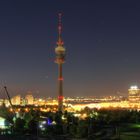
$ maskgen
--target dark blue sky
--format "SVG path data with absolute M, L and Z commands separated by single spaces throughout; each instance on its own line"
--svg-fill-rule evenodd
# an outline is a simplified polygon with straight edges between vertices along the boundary
M 54 62 L 55 58 L 54 47 L 55 49 L 57 38 L 57 33 L 58 13 L 63 12 L 63 38 L 67 52 L 66 62 L 63 66 L 64 74 L 64 92 L 65 96 L 87 96 L 110 95 L 115 95 L 119 92 L 127 96 L 127 90 L 130 85 L 136 84 L 140 87 L 140 62 L 139 64 L 140 56 L 140 2 L 137 0 L 115 0 L 117 1 L 109 0 L 1 0 L 0 3 L 0 85 L 1 87 L 6 84 L 12 96 L 18 94 L 24 95 L 28 91 L 32 91 L 35 96 L 47 97 L 50 96 L 54 97 L 57 96 L 57 66 Z

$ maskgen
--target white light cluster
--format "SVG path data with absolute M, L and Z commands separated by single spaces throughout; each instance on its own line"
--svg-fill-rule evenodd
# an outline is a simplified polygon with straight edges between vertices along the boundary
M 131 86 L 130 89 L 134 89 L 134 90 L 138 89 L 138 86 L 134 85 L 135 86 Z

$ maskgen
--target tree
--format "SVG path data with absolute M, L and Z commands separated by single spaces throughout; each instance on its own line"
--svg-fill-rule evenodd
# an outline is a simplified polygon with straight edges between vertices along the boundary
M 14 128 L 15 132 L 19 134 L 23 134 L 25 130 L 25 120 L 20 118 L 17 118 L 15 122 L 15 124 Z

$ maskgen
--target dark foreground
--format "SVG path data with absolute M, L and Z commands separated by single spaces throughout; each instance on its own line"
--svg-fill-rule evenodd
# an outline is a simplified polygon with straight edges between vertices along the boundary
M 45 137 L 43 138 L 42 136 L 42 138 L 34 136 L 0 136 L 0 140 L 87 140 L 85 139 L 76 139 L 59 136 L 55 137 Z
M 4 135 L 0 136 L 0 140 L 139 140 L 140 136 L 140 133 L 136 132 L 126 132 L 124 133 L 120 133 L 120 135 L 109 137 L 105 135 L 98 135 L 88 138 L 70 138 L 67 136 L 55 136 L 51 137 L 53 136 L 49 137 L 50 136 L 46 137 L 28 136 L 18 136 L 6 135 L 8 136 Z
M 16 118 L 13 122 L 13 117 L 7 109 L 6 113 L 6 108 L 2 109 L 4 110 L 0 109 L 1 113 L 2 116 L 3 114 L 6 120 L 5 123 L 6 128 L 4 130 L 0 128 L 0 140 L 140 140 L 140 111 L 131 110 L 115 109 L 105 109 L 99 110 L 86 108 L 80 112 L 77 113 L 81 115 L 81 117 L 77 117 L 75 113 L 63 112 L 65 113 L 59 112 L 44 112 L 33 110 L 32 110 L 28 112 L 21 112 L 20 117 L 16 117 Z M 82 117 L 85 115 L 86 113 L 86 117 Z

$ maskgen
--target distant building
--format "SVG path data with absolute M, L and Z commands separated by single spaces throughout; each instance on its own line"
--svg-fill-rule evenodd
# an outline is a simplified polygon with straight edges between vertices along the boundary
M 129 95 L 128 96 L 129 101 L 132 102 L 140 102 L 140 89 L 136 86 L 131 86 L 129 90 L 128 88 Z
M 46 105 L 46 100 L 41 98 L 35 98 L 34 101 L 34 105 L 39 106 Z
M 0 99 L 0 106 L 4 103 L 4 99 Z
M 34 103 L 34 98 L 32 94 L 32 92 L 28 92 L 26 96 L 25 95 L 26 104 L 29 105 L 33 105 Z
M 25 98 L 21 98 L 21 105 L 24 106 L 28 103 L 27 102 Z
M 15 105 L 20 105 L 21 103 L 21 96 L 19 95 L 15 96 L 11 99 L 12 104 Z

